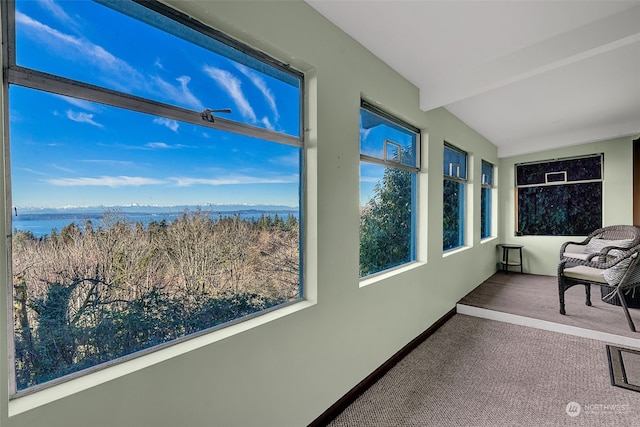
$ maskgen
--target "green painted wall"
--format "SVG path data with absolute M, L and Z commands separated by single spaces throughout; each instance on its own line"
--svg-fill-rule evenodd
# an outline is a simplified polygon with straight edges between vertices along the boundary
M 496 147 L 443 109 L 425 113 L 419 110 L 418 89 L 302 2 L 240 1 L 172 1 L 176 8 L 290 64 L 308 74 L 307 137 L 308 181 L 306 191 L 306 290 L 309 301 L 190 341 L 9 402 L 5 385 L 0 388 L 0 424 L 4 427 L 40 426 L 143 427 L 241 426 L 282 427 L 307 425 L 381 364 L 455 306 L 457 301 L 496 270 L 498 236 L 480 243 L 480 163 L 483 159 L 500 166 L 500 182 L 507 182 L 508 168 L 498 161 Z M 423 172 L 420 178 L 420 262 L 362 285 L 358 276 L 359 104 L 362 96 L 423 130 Z M 442 256 L 442 149 L 444 139 L 470 154 L 468 218 L 468 248 Z M 1 344 L 5 346 L 7 291 L 0 292 Z M 6 350 L 0 351 L 0 372 L 2 385 L 8 382 Z M 505 187 L 498 207 L 507 213 L 509 188 Z M 6 256 L 0 256 L 1 278 L 6 277 Z M 0 253 L 6 254 L 5 242 L 1 242 Z M 12 285 L 2 280 L 3 289 Z M 510 229 L 503 221 L 502 230 Z
M 515 208 L 514 165 L 518 163 L 553 159 L 591 154 L 604 153 L 603 208 L 603 225 L 633 224 L 633 146 L 631 137 L 627 137 L 537 153 L 500 159 L 499 176 L 499 195 L 502 217 L 500 224 L 500 234 L 504 242 L 524 245 L 524 268 L 527 273 L 556 276 L 560 246 L 567 241 L 581 241 L 582 237 L 552 236 L 515 236 Z

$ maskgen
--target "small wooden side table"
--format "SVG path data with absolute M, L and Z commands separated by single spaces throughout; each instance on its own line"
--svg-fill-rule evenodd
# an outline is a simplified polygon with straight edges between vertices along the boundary
M 523 258 L 522 251 L 523 245 L 507 244 L 499 244 L 503 249 L 502 259 L 501 263 L 505 272 L 508 272 L 508 268 L 511 266 L 519 266 L 522 274 L 523 272 Z M 509 250 L 518 250 L 519 254 L 519 259 L 516 261 L 509 261 Z

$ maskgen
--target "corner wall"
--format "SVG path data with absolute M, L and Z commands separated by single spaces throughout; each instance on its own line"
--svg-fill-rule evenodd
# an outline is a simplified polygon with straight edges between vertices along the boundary
M 307 73 L 308 99 L 307 171 L 305 248 L 307 303 L 278 316 L 267 317 L 189 343 L 71 381 L 69 387 L 58 386 L 8 403 L 6 393 L 1 395 L 0 425 L 4 427 L 41 426 L 142 427 L 251 426 L 282 427 L 307 425 L 385 361 L 454 307 L 458 300 L 495 271 L 497 237 L 479 243 L 481 159 L 498 165 L 497 150 L 493 145 L 442 108 L 425 114 L 419 108 L 418 89 L 301 1 L 170 1 L 176 8 Z M 419 218 L 420 226 L 419 261 L 362 287 L 358 278 L 359 170 L 359 109 L 361 97 L 380 103 L 380 107 L 423 129 L 423 170 L 419 182 Z M 468 204 L 468 247 L 444 257 L 442 251 L 442 148 L 445 139 L 470 154 L 470 185 L 474 190 Z M 5 351 L 0 357 L 3 391 L 8 383 Z M 1 290 L 11 286 L 3 269 Z M 6 245 L 1 243 L 0 254 L 6 255 Z
M 627 137 L 554 150 L 550 150 L 527 155 L 517 156 L 500 159 L 499 186 L 499 194 L 502 216 L 500 232 L 504 243 L 524 245 L 524 269 L 526 273 L 556 276 L 560 246 L 567 241 L 579 241 L 583 239 L 579 236 L 515 236 L 515 164 L 525 162 L 538 161 L 591 154 L 604 153 L 603 208 L 603 226 L 622 224 L 633 224 L 633 146 L 631 137 Z

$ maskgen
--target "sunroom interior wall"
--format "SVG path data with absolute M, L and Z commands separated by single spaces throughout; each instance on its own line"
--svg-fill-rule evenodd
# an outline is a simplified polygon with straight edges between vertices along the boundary
M 424 114 L 419 108 L 419 90 L 303 2 L 243 1 L 188 2 L 170 1 L 174 7 L 307 73 L 309 126 L 307 152 L 311 160 L 307 178 L 306 275 L 313 305 L 285 316 L 156 363 L 147 363 L 147 355 L 136 362 L 140 368 L 73 394 L 55 396 L 57 388 L 49 390 L 47 403 L 39 403 L 37 395 L 29 397 L 34 406 L 8 417 L 6 387 L 3 388 L 0 425 L 10 427 L 37 426 L 226 426 L 306 426 L 381 364 L 453 308 L 458 300 L 495 271 L 497 237 L 480 243 L 480 175 L 482 159 L 498 164 L 496 147 L 442 108 Z M 362 287 L 358 278 L 359 168 L 359 110 L 362 97 L 423 130 L 423 169 L 419 181 L 420 236 L 419 263 Z M 466 248 L 444 257 L 442 251 L 442 155 L 444 139 L 471 154 L 474 192 L 469 198 L 472 230 Z M 6 354 L 2 354 L 2 383 L 7 383 Z M 91 374 L 82 381 L 93 381 Z
M 561 244 L 567 241 L 581 241 L 585 236 L 515 236 L 516 219 L 515 200 L 515 165 L 519 163 L 549 160 L 559 158 L 574 157 L 591 154 L 604 153 L 603 200 L 603 225 L 633 224 L 633 151 L 632 136 L 553 150 L 548 150 L 526 155 L 501 158 L 499 172 L 500 183 L 499 192 L 503 215 L 501 223 L 501 234 L 503 242 L 524 245 L 524 269 L 526 273 L 556 276 Z

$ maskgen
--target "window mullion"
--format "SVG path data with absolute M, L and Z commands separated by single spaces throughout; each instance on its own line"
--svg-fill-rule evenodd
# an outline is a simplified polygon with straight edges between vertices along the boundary
M 100 103 L 116 107 L 176 120 L 188 123 L 281 143 L 302 148 L 302 139 L 290 136 L 265 129 L 217 117 L 213 122 L 203 119 L 201 113 L 183 108 L 93 85 L 18 66 L 14 66 L 6 70 L 9 83 L 43 91 Z
M 376 157 L 371 156 L 364 154 L 360 154 L 360 160 L 366 162 L 375 164 L 394 168 L 404 170 L 411 172 L 419 172 L 419 168 L 409 166 L 395 162 L 389 161 L 385 161 Z
M 467 182 L 467 180 L 466 179 L 458 178 L 449 175 L 445 175 L 444 178 L 444 179 L 459 183 L 466 184 Z

